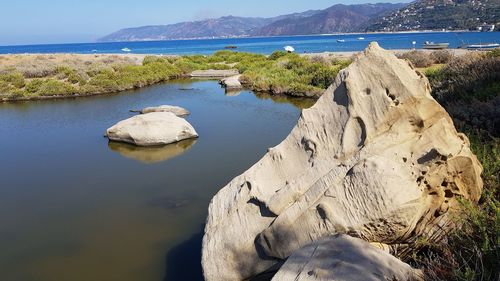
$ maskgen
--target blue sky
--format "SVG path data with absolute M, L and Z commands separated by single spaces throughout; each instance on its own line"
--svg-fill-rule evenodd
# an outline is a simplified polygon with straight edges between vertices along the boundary
M 322 9 L 338 3 L 353 4 L 372 2 L 408 2 L 408 0 L 402 0 L 372 1 L 368 0 L 348 1 L 324 0 L 256 0 L 244 1 L 232 0 L 88 0 L 4 0 L 2 4 L 2 15 L 0 19 L 0 45 L 50 43 L 77 42 L 90 42 L 100 37 L 122 28 L 148 25 L 165 24 L 216 17 L 227 15 L 267 17 L 313 9 Z

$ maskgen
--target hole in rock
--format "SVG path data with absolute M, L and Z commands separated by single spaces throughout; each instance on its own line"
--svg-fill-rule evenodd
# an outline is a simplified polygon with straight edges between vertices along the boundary
M 276 217 L 277 215 L 272 212 L 266 205 L 265 203 L 255 198 L 251 198 L 251 199 L 247 201 L 247 203 L 252 204 L 258 207 L 259 207 L 260 212 L 262 217 Z

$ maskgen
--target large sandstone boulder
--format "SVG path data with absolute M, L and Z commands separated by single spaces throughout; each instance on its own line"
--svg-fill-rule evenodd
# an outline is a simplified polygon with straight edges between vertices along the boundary
M 318 240 L 296 251 L 291 255 L 273 278 L 272 281 L 347 281 L 386 281 L 390 280 L 405 281 L 412 281 L 423 280 L 420 272 L 386 252 L 371 245 L 366 241 L 346 235 L 336 235 L 334 236 Z
M 140 146 L 152 146 L 163 145 L 177 142 L 185 139 L 196 138 L 198 135 L 193 127 L 185 119 L 181 118 L 170 112 L 155 112 L 151 113 L 138 115 L 119 122 L 107 130 L 106 134 L 109 140 L 134 144 Z
M 177 116 L 180 117 L 184 117 L 189 115 L 191 113 L 186 109 L 178 106 L 166 105 L 160 105 L 162 106 L 153 107 L 149 107 L 145 108 L 140 111 L 141 114 L 145 114 L 155 112 L 169 112 L 173 113 Z
M 340 72 L 335 82 L 323 95 L 312 108 L 304 110 L 295 128 L 281 144 L 273 148 L 256 164 L 219 191 L 210 204 L 203 242 L 202 263 L 206 280 L 244 280 L 279 264 L 296 250 L 321 238 L 339 233 L 345 233 L 383 246 L 402 259 L 416 246 L 416 239 L 426 239 L 430 242 L 438 241 L 452 226 L 450 212 L 458 205 L 456 197 L 476 201 L 482 192 L 481 165 L 471 151 L 466 136 L 457 132 L 448 114 L 431 96 L 428 80 L 405 61 L 399 59 L 373 42 L 348 68 Z

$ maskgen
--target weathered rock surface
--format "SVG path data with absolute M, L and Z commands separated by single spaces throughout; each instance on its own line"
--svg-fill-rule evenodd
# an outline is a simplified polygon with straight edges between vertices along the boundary
M 174 114 L 179 117 L 184 117 L 189 115 L 191 113 L 186 109 L 178 106 L 164 105 L 160 105 L 162 106 L 152 107 L 148 107 L 141 110 L 141 114 L 145 114 L 155 112 L 170 112 Z
M 457 197 L 477 201 L 482 191 L 481 165 L 471 151 L 466 136 L 457 132 L 448 114 L 431 96 L 428 80 L 407 63 L 373 43 L 347 68 L 340 72 L 335 82 L 322 96 L 312 108 L 303 111 L 297 125 L 281 144 L 273 148 L 256 164 L 219 191 L 210 204 L 203 243 L 202 263 L 206 280 L 244 280 L 277 265 L 298 249 L 319 239 L 339 233 L 343 233 L 382 245 L 398 257 L 404 258 L 415 245 L 418 238 L 426 239 L 431 242 L 439 240 L 452 226 L 450 213 L 457 205 Z
M 198 135 L 193 127 L 185 119 L 181 118 L 170 112 L 154 112 L 152 113 L 138 115 L 119 122 L 107 130 L 106 135 L 110 140 L 134 144 L 140 146 L 152 146 L 169 144 L 183 140 L 198 137 Z
M 237 75 L 222 79 L 220 82 L 222 86 L 224 86 L 227 91 L 236 90 L 242 89 L 242 85 L 240 81 L 240 79 L 241 75 Z
M 236 69 L 222 70 L 215 70 L 211 69 L 209 70 L 201 70 L 193 71 L 190 75 L 191 77 L 196 78 L 217 78 L 234 76 L 239 74 L 238 70 Z
M 398 280 L 399 281 L 412 281 L 423 280 L 420 274 L 420 272 L 386 252 L 371 245 L 366 241 L 346 235 L 343 234 L 318 240 L 294 252 L 287 260 L 271 281 L 287 281 L 291 280 L 298 281 L 376 281 Z

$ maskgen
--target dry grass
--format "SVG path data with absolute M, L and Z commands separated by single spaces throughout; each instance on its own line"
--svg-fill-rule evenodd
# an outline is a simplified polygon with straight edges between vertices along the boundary
M 143 55 L 96 55 L 74 54 L 59 54 L 55 55 L 51 54 L 39 54 L 37 55 L 25 54 L 19 55 L 0 55 L 0 73 L 3 73 L 15 71 L 22 73 L 25 78 L 39 78 L 51 76 L 56 74 L 59 67 L 69 67 L 77 71 L 85 71 L 90 68 L 98 69 L 108 67 L 112 65 L 137 65 L 141 64 L 144 57 Z

